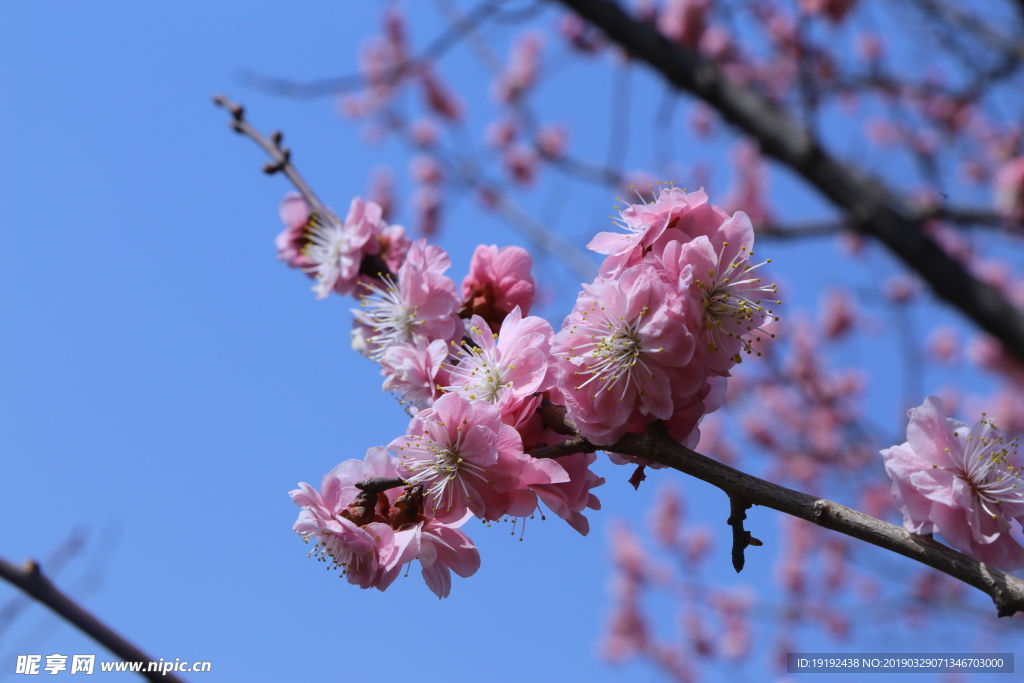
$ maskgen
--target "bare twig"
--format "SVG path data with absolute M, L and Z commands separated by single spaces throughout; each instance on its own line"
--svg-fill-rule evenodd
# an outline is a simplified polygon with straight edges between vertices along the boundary
M 264 173 L 271 174 L 283 172 L 296 189 L 300 192 L 311 209 L 323 216 L 331 215 L 324 205 L 301 176 L 292 163 L 290 149 L 281 145 L 283 135 L 279 132 L 272 133 L 271 140 L 267 138 L 248 122 L 244 114 L 244 107 L 233 102 L 224 95 L 216 95 L 213 99 L 214 103 L 228 110 L 232 114 L 231 128 L 238 133 L 246 135 L 260 146 L 274 160 L 264 166 Z
M 932 286 L 934 291 L 998 340 L 1018 359 L 1024 360 L 1024 312 L 1019 311 L 991 285 L 977 280 L 922 230 L 922 224 L 902 202 L 878 182 L 833 157 L 785 111 L 752 90 L 731 82 L 714 64 L 667 39 L 655 27 L 633 18 L 612 0 L 558 0 L 605 33 L 608 38 L 659 72 L 674 86 L 692 93 L 716 108 L 725 119 L 758 141 L 762 151 L 790 168 L 846 212 L 852 226 L 877 238 Z
M 745 529 L 743 523 L 746 518 L 746 512 L 752 505 L 736 496 L 730 496 L 730 515 L 726 523 L 732 527 L 732 543 L 731 556 L 733 567 L 737 573 L 741 572 L 745 564 L 745 549 L 751 545 L 758 546 L 762 545 L 760 541 L 752 537 L 749 531 Z
M 42 572 L 38 564 L 31 560 L 27 561 L 22 570 L 0 557 L 0 577 L 40 602 L 121 659 L 128 662 L 153 662 L 153 659 L 84 609 L 57 588 Z M 179 677 L 170 672 L 144 671 L 139 672 L 147 679 L 156 682 L 183 683 Z
M 911 534 L 907 530 L 825 499 L 818 498 L 750 475 L 687 448 L 674 441 L 661 423 L 654 423 L 642 434 L 627 434 L 614 444 L 597 448 L 603 450 L 645 459 L 672 468 L 718 487 L 734 501 L 746 506 L 757 505 L 770 508 L 839 532 L 912 559 L 943 572 L 988 594 L 995 604 L 999 616 L 1011 616 L 1017 612 L 1024 612 L 1024 581 L 971 558 L 928 537 Z M 580 437 L 573 440 L 579 452 L 591 452 L 596 447 Z M 748 536 L 748 543 L 755 544 Z

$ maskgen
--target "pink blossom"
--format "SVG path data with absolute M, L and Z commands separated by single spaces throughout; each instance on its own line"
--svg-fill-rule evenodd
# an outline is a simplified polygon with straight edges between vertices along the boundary
M 603 45 L 603 36 L 580 17 L 573 13 L 566 13 L 558 23 L 558 33 L 571 44 L 573 48 L 584 54 L 593 54 L 600 50 Z
M 995 177 L 995 207 L 1001 214 L 1016 220 L 1024 219 L 1024 156 L 1019 156 L 1004 163 L 997 171 Z
M 505 148 L 515 140 L 517 135 L 517 127 L 514 121 L 507 119 L 499 119 L 490 123 L 485 132 L 485 138 L 488 144 L 499 149 Z
M 304 251 L 304 256 L 308 263 L 303 269 L 315 278 L 317 283 L 313 288 L 320 300 L 333 291 L 344 296 L 355 291 L 363 256 L 379 253 L 379 242 L 374 238 L 386 228 L 381 209 L 376 203 L 363 201 L 358 197 L 352 200 L 349 212 L 343 224 L 333 215 L 321 216 L 315 213 L 310 217 L 309 242 Z
M 469 517 L 468 513 L 463 519 L 451 524 L 443 524 L 435 520 L 421 522 L 409 528 L 395 533 L 397 542 L 405 546 L 404 558 L 414 558 L 420 562 L 422 569 L 422 575 L 429 588 L 440 598 L 448 597 L 451 589 L 451 571 L 464 578 L 471 576 L 480 568 L 480 555 L 474 544 L 465 533 L 458 529 Z M 400 568 L 404 565 L 396 565 Z
M 350 582 L 363 588 L 376 587 L 382 591 L 398 576 L 398 569 L 394 533 L 387 519 L 373 511 L 369 513 L 369 522 L 352 518 L 349 508 L 360 492 L 354 485 L 358 481 L 375 477 L 396 477 L 394 458 L 381 447 L 368 449 L 364 460 L 347 460 L 324 475 L 320 492 L 305 483 L 300 483 L 300 488 L 289 493 L 292 499 L 302 510 L 293 528 L 307 541 L 312 537 L 317 543 L 310 555 L 329 563 L 329 567 L 340 569 Z M 399 492 L 391 490 L 388 494 L 390 500 L 397 498 Z
M 431 341 L 439 339 L 449 342 L 461 337 L 462 324 L 457 312 L 458 304 L 454 283 L 443 274 L 450 266 L 450 259 L 443 249 L 420 240 L 409 251 L 405 262 L 399 270 L 397 284 L 387 275 L 382 282 L 363 283 L 364 291 L 360 298 L 361 309 L 354 309 L 358 324 L 364 328 L 358 335 L 365 341 L 367 356 L 379 361 L 387 349 L 394 344 L 413 343 L 417 335 Z
M 525 185 L 532 183 L 536 175 L 539 158 L 534 149 L 521 144 L 513 144 L 504 149 L 503 158 L 507 171 L 515 182 Z
M 592 489 L 605 484 L 605 479 L 597 475 L 588 468 L 596 461 L 596 453 L 579 453 L 557 459 L 558 463 L 568 475 L 568 481 L 532 484 L 528 486 L 552 512 L 568 522 L 570 526 L 584 536 L 590 532 L 589 520 L 580 512 L 585 509 L 601 510 L 600 500 L 592 493 Z
M 545 125 L 538 130 L 536 145 L 538 150 L 542 156 L 548 159 L 560 159 L 564 154 L 568 138 L 568 132 L 565 127 L 554 125 Z
M 480 315 L 495 332 L 504 319 L 514 308 L 519 307 L 523 316 L 528 314 L 534 299 L 536 288 L 531 272 L 533 259 L 526 250 L 516 246 L 500 248 L 494 245 L 479 245 L 473 254 L 468 274 L 461 284 L 463 302 L 463 316 Z
M 667 37 L 693 50 L 697 48 L 706 26 L 707 15 L 712 5 L 711 0 L 667 0 L 658 17 L 658 29 Z
M 485 321 L 478 315 L 473 316 L 467 335 L 472 343 L 464 342 L 453 355 L 455 362 L 448 366 L 450 384 L 445 387 L 446 391 L 457 393 L 470 400 L 483 400 L 498 406 L 507 424 L 518 426 L 520 420 L 512 421 L 506 418 L 531 395 L 544 392 L 554 386 L 554 369 L 549 362 L 553 330 L 547 320 L 531 316 L 523 318 L 517 306 L 504 320 L 498 333 L 493 334 Z
M 536 81 L 540 66 L 540 57 L 543 46 L 543 42 L 539 34 L 531 32 L 522 35 L 513 47 L 510 59 L 505 69 L 494 84 L 493 91 L 495 98 L 502 103 L 514 103 L 520 100 Z
M 856 0 L 799 0 L 799 4 L 804 11 L 810 14 L 823 14 L 833 23 L 837 24 L 842 22 L 848 13 L 856 3 Z
M 286 227 L 275 239 L 275 244 L 278 254 L 278 258 L 290 267 L 304 269 L 310 266 L 310 262 L 303 253 L 309 244 L 308 223 L 311 211 L 303 196 L 296 192 L 288 192 L 283 199 L 279 207 L 280 218 Z
M 444 361 L 448 354 L 447 343 L 443 338 L 428 342 L 424 337 L 418 336 L 414 343 L 399 343 L 386 348 L 381 359 L 382 372 L 386 377 L 382 387 L 383 391 L 395 391 L 401 398 L 403 403 L 408 403 L 420 409 L 429 407 L 441 394 L 441 383 L 447 381 L 447 372 L 443 369 Z
M 451 122 L 458 122 L 462 116 L 462 105 L 429 67 L 422 64 L 417 73 L 427 107 L 438 116 Z
M 457 529 L 468 517 L 445 524 L 436 519 L 426 520 L 415 506 L 420 497 L 407 486 L 404 496 L 395 488 L 382 494 L 364 493 L 354 486 L 357 482 L 377 477 L 397 477 L 396 459 L 382 447 L 369 449 L 364 460 L 347 460 L 325 475 L 319 492 L 305 483 L 290 493 L 294 502 L 302 508 L 294 529 L 306 539 L 313 538 L 318 542 L 310 555 L 341 570 L 350 582 L 363 588 L 376 587 L 383 591 L 399 576 L 403 567 L 414 559 L 420 561 L 424 579 L 433 592 L 443 598 L 450 594 L 451 570 L 464 577 L 472 575 L 480 565 L 479 554 L 469 537 Z
M 1024 517 L 1024 486 L 1018 487 L 1020 464 L 1017 459 L 1016 440 L 1007 443 L 1002 432 L 984 418 L 972 427 L 945 417 L 942 400 L 930 395 L 922 406 L 910 410 L 906 443 L 882 451 L 886 471 L 893 480 L 892 495 L 904 518 L 904 525 L 913 534 L 939 533 L 955 548 L 976 559 L 1008 571 L 1024 567 L 1024 549 L 1012 537 L 1010 520 Z
M 426 489 L 425 514 L 442 522 L 460 520 L 468 510 L 478 517 L 488 520 L 498 519 L 507 513 L 512 503 L 512 492 L 518 486 L 526 458 L 522 450 L 522 442 L 515 429 L 502 423 L 498 408 L 484 401 L 469 401 L 457 394 L 445 394 L 411 421 L 406 435 L 394 440 L 388 447 L 399 455 L 399 472 L 409 483 L 425 485 Z
M 382 167 L 375 170 L 372 176 L 372 180 L 369 193 L 370 197 L 369 201 L 377 204 L 381 209 L 381 216 L 382 220 L 387 221 L 389 217 L 394 212 L 395 200 L 395 194 L 394 179 L 390 170 L 386 167 Z
M 709 235 L 729 216 L 718 208 L 707 204 L 707 196 L 702 189 L 689 194 L 679 187 L 662 187 L 659 195 L 651 203 L 630 204 L 620 211 L 620 219 L 615 223 L 626 233 L 610 232 L 600 232 L 586 247 L 607 256 L 599 272 L 604 277 L 613 277 L 622 273 L 626 268 L 640 263 L 644 255 L 660 241 L 668 241 L 669 237 L 662 239 L 668 229 L 675 229 L 674 239 L 689 239 L 700 234 Z
M 433 236 L 439 231 L 443 197 L 443 193 L 438 185 L 428 184 L 419 187 L 414 196 L 412 202 L 416 217 L 416 221 L 419 233 L 426 236 Z
M 750 342 L 760 340 L 759 334 L 771 337 L 764 329 L 777 318 L 763 304 L 763 299 L 778 292 L 776 284 L 763 284 L 760 278 L 752 277 L 752 272 L 769 261 L 752 265 L 748 262 L 753 255 L 754 231 L 748 218 L 744 212 L 738 212 L 713 229 L 709 236 L 698 235 L 685 242 L 674 240 L 667 242 L 659 255 L 668 281 L 676 284 L 678 293 L 690 299 L 687 309 L 691 329 L 699 332 L 698 355 L 713 375 L 728 376 L 730 368 L 742 361 L 742 354 L 757 354 Z M 688 226 L 693 230 L 710 228 L 704 223 Z
M 412 244 L 412 240 L 407 235 L 404 227 L 396 225 L 389 225 L 377 235 L 379 250 L 378 256 L 384 261 L 390 271 L 394 273 L 399 271 Z
M 558 390 L 563 394 L 568 413 L 583 435 L 598 445 L 612 444 L 627 431 L 641 431 L 650 420 L 671 418 L 675 410 L 673 391 L 694 394 L 705 380 L 703 368 L 690 364 L 696 345 L 681 300 L 652 265 L 630 267 L 616 279 L 599 278 L 585 287 L 555 340 L 553 348 L 559 364 Z
M 958 353 L 959 347 L 958 335 L 954 328 L 943 326 L 935 329 L 930 336 L 928 343 L 928 352 L 931 357 L 937 361 L 943 363 L 951 363 L 955 360 Z
M 857 320 L 850 297 L 846 292 L 839 290 L 829 292 L 822 304 L 821 312 L 823 332 L 826 339 L 836 340 L 844 336 L 851 331 Z

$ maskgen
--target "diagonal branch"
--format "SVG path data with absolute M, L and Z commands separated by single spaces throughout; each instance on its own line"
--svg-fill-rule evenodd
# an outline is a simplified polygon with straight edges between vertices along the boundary
M 1010 353 L 1024 361 L 1024 314 L 1012 306 L 995 288 L 974 278 L 922 231 L 922 221 L 877 181 L 836 159 L 787 113 L 758 94 L 727 79 L 717 66 L 665 38 L 654 26 L 636 20 L 611 0 L 558 0 L 605 33 L 607 37 L 636 58 L 649 64 L 674 86 L 695 95 L 717 109 L 724 118 L 759 142 L 761 150 L 793 170 L 840 208 L 854 228 L 876 237 L 933 287 L 934 291 L 1006 346 Z
M 29 560 L 22 570 L 0 557 L 0 578 L 5 580 L 46 606 L 118 657 L 127 662 L 156 662 L 151 657 L 129 642 L 75 602 L 56 587 L 42 572 L 36 561 Z M 182 679 L 172 673 L 159 671 L 147 671 L 145 667 L 140 673 L 146 678 L 155 682 L 162 681 L 166 683 L 183 683 Z
M 736 514 L 737 509 L 757 505 L 773 509 L 847 535 L 899 554 L 941 571 L 988 594 L 995 604 L 999 616 L 1011 616 L 1017 612 L 1024 612 L 1024 582 L 1007 573 L 973 559 L 926 536 L 915 535 L 902 528 L 838 504 L 755 477 L 691 450 L 674 441 L 662 423 L 654 423 L 642 434 L 627 434 L 613 445 L 597 447 L 602 450 L 641 458 L 661 464 L 712 484 L 727 494 L 731 502 L 730 522 L 735 532 L 743 527 L 731 521 L 742 522 Z M 578 452 L 592 452 L 596 447 L 578 435 L 570 440 Z M 566 447 L 557 455 L 567 455 L 571 449 Z M 750 546 L 759 544 L 747 535 Z M 569 420 L 565 420 L 567 428 L 573 426 Z M 549 453 L 530 452 L 535 456 Z M 736 547 L 734 543 L 734 563 L 736 559 Z

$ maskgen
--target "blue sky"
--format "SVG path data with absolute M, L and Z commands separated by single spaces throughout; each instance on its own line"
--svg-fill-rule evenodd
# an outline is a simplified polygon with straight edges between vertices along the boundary
M 589 513 L 594 531 L 583 539 L 558 519 L 529 523 L 523 542 L 504 525 L 465 527 L 481 549 L 484 567 L 470 580 L 456 580 L 450 599 L 438 602 L 414 572 L 384 593 L 357 590 L 313 562 L 291 526 L 298 511 L 285 494 L 301 480 L 316 484 L 333 465 L 402 434 L 408 421 L 392 397 L 380 392 L 376 367 L 348 349 L 349 301 L 315 301 L 306 279 L 276 262 L 277 203 L 288 188 L 282 178 L 263 176 L 261 152 L 231 131 L 209 97 L 223 91 L 246 104 L 252 121 L 266 131 L 281 127 L 303 173 L 329 205 L 345 206 L 353 194 L 365 193 L 371 169 L 390 162 L 405 179 L 404 155 L 395 146 L 367 147 L 359 128 L 342 122 L 329 102 L 295 103 L 244 88 L 236 78 L 240 69 L 305 79 L 349 73 L 366 34 L 378 28 L 379 3 L 106 3 L 102 4 L 38 2 L 0 5 L 0 71 L 5 135 L 0 180 L 6 210 L 0 282 L 0 439 L 0 555 L 9 559 L 44 558 L 77 528 L 88 532 L 87 548 L 56 577 L 59 585 L 154 657 L 212 661 L 214 672 L 190 680 L 361 680 L 418 671 L 453 680 L 655 680 L 637 665 L 609 669 L 596 655 L 609 606 L 606 528 L 614 517 L 640 523 L 657 488 L 681 477 L 654 476 L 635 494 L 625 481 L 629 473 L 601 461 L 603 512 Z M 11 676 L 15 654 L 106 654 L 72 629 L 33 605 L 0 638 L 0 679 Z M 453 277 L 460 280 L 481 231 L 487 243 L 521 243 L 520 237 L 466 200 L 456 204 L 441 244 L 453 253 Z M 873 279 L 858 271 L 835 271 L 833 246 L 820 242 L 779 250 L 808 266 L 784 274 L 805 304 L 813 306 L 823 277 L 836 284 Z M 580 243 L 605 225 L 613 197 L 607 189 L 572 189 L 549 174 L 551 192 L 567 192 L 558 228 Z M 557 120 L 579 96 L 609 97 L 608 70 L 587 69 L 541 92 L 546 114 Z M 464 84 L 472 124 L 492 116 L 486 80 L 464 49 L 441 62 L 445 77 Z M 542 284 L 555 293 L 544 313 L 558 325 L 576 293 L 573 278 L 542 259 Z M 690 481 L 686 487 L 691 518 L 720 526 L 727 510 L 721 493 Z M 740 583 L 767 585 L 774 555 L 751 553 Z M 414 39 L 420 45 L 444 26 L 435 13 L 417 5 Z M 631 163 L 645 164 L 655 143 L 640 119 Z M 573 139 L 601 138 L 605 123 L 573 119 Z M 772 177 L 780 197 L 797 197 L 796 182 L 781 175 Z M 775 529 L 775 514 L 755 509 L 750 524 Z M 791 217 L 809 217 L 822 207 L 811 201 Z M 525 197 L 527 207 L 543 214 L 543 199 Z M 652 92 L 651 79 L 639 78 L 636 93 Z M 0 605 L 17 594 L 0 585 Z M 875 270 L 892 270 L 885 257 Z

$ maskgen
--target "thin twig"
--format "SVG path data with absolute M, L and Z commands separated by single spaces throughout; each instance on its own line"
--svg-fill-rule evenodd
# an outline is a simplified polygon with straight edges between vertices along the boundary
M 261 147 L 274 161 L 263 166 L 266 174 L 283 173 L 300 193 L 313 211 L 323 216 L 327 216 L 331 214 L 298 172 L 292 163 L 290 149 L 281 145 L 283 135 L 279 132 L 272 133 L 271 140 L 267 138 L 248 122 L 244 114 L 244 107 L 233 102 L 224 95 L 216 95 L 213 99 L 214 103 L 228 110 L 232 116 L 230 126 L 235 132 L 246 135 Z
M 125 662 L 154 662 L 155 660 L 114 631 L 59 590 L 42 572 L 38 564 L 32 560 L 26 561 L 25 568 L 21 569 L 0 557 L 0 577 L 43 604 Z M 139 672 L 147 679 L 155 682 L 162 681 L 166 683 L 183 683 L 182 679 L 170 672 L 144 670 Z

